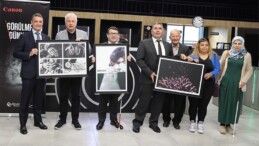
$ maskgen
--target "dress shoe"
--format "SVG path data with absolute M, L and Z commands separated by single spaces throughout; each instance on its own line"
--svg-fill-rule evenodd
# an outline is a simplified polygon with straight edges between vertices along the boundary
M 20 129 L 20 133 L 25 135 L 26 134 L 28 133 L 26 126 L 21 126 Z
M 160 128 L 156 125 L 149 125 L 150 128 L 155 132 L 160 133 L 161 132 Z
M 173 125 L 175 129 L 178 129 L 176 130 L 180 129 L 180 125 L 178 123 L 174 123 Z
M 132 128 L 133 132 L 138 133 L 140 132 L 140 130 L 139 126 L 133 125 L 133 130 Z
M 48 129 L 46 125 L 42 122 L 36 122 L 38 123 L 34 123 L 35 128 L 36 127 L 39 127 L 41 129 L 45 129 L 43 130 Z
M 99 122 L 96 126 L 97 131 L 98 130 L 101 130 L 103 128 L 104 124 L 104 122 Z
M 111 121 L 111 123 L 109 123 L 117 128 L 123 129 L 123 126 L 118 123 L 118 121 Z
M 169 127 L 169 123 L 168 122 L 164 122 L 163 125 L 163 127 Z

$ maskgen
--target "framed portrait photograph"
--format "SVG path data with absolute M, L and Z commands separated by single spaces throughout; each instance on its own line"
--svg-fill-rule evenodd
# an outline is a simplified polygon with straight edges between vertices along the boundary
M 195 97 L 200 97 L 200 96 L 202 89 L 203 80 L 204 66 L 203 64 L 196 63 L 178 60 L 173 59 L 164 57 L 160 57 L 159 60 L 157 73 L 157 77 L 155 82 L 155 86 L 154 90 L 168 93 L 177 94 Z
M 87 74 L 88 45 L 88 41 L 78 41 L 80 42 L 72 41 L 51 40 L 49 41 L 38 41 L 38 76 L 39 78 L 60 77 L 75 77 L 86 76 Z
M 95 50 L 95 54 L 96 60 L 95 64 L 96 74 L 96 82 L 95 86 L 97 94 L 98 93 L 106 93 L 110 94 L 115 93 L 124 93 L 128 91 L 128 66 L 127 57 L 129 53 L 128 44 L 99 44 L 94 46 Z

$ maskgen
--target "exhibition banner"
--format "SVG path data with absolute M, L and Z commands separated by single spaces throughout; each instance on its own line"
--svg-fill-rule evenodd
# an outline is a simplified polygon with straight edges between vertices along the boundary
M 20 60 L 13 58 L 14 45 L 19 38 L 24 32 L 31 31 L 31 16 L 35 13 L 41 13 L 44 19 L 43 33 L 47 34 L 48 30 L 48 23 L 49 11 L 50 3 L 45 1 L 40 1 L 18 0 L 4 0 L 0 2 L 0 35 L 1 44 L 0 47 L 0 75 L 1 73 L 0 80 L 0 113 L 18 113 L 19 111 L 21 90 L 21 84 L 20 71 L 21 65 Z M 30 104 L 30 109 L 33 106 Z

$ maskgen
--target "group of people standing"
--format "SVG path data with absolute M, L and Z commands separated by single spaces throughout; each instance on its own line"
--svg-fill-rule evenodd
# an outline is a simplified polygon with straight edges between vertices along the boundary
M 188 97 L 190 105 L 189 107 L 190 123 L 189 131 L 192 132 L 204 133 L 204 123 L 207 112 L 207 107 L 211 98 L 216 77 L 220 74 L 220 84 L 219 113 L 218 120 L 220 124 L 219 132 L 223 134 L 228 133 L 234 133 L 230 125 L 238 122 L 240 111 L 242 104 L 243 93 L 246 87 L 246 83 L 252 74 L 251 56 L 246 50 L 244 46 L 244 39 L 239 36 L 233 37 L 231 50 L 223 52 L 220 62 L 218 56 L 212 49 L 208 39 L 203 38 L 198 41 L 194 50 L 180 43 L 181 36 L 181 32 L 175 29 L 170 32 L 170 36 L 171 43 L 165 42 L 162 38 L 164 31 L 162 23 L 154 23 L 151 30 L 152 38 L 146 39 L 140 42 L 137 53 L 136 60 L 139 67 L 141 68 L 139 96 L 139 101 L 135 111 L 135 117 L 133 120 L 133 132 L 140 133 L 140 128 L 143 124 L 146 114 L 150 107 L 149 127 L 155 132 L 160 133 L 161 131 L 158 125 L 158 121 L 161 111 L 163 114 L 163 127 L 169 127 L 171 120 L 175 129 L 180 129 L 180 123 L 185 109 L 186 101 L 186 96 L 181 95 L 169 94 L 153 91 L 156 74 L 158 60 L 159 56 L 166 56 L 182 60 L 203 64 L 205 68 L 203 77 L 204 77 L 203 91 L 200 98 Z M 38 12 L 32 16 L 31 22 L 32 26 L 32 31 L 24 33 L 20 38 L 15 47 L 14 56 L 22 60 L 21 76 L 22 82 L 21 100 L 19 117 L 20 121 L 20 133 L 24 134 L 28 133 L 26 126 L 28 115 L 28 108 L 30 97 L 33 97 L 34 126 L 44 129 L 48 128 L 42 121 L 41 114 L 42 104 L 45 92 L 45 88 L 46 80 L 36 78 L 36 67 L 38 51 L 36 43 L 36 40 L 51 40 L 48 36 L 42 33 L 43 17 Z M 68 100 L 71 95 L 71 109 L 72 123 L 76 129 L 81 130 L 81 125 L 78 120 L 79 118 L 81 82 L 82 77 L 74 78 L 59 78 L 60 102 L 60 112 L 59 119 L 53 128 L 59 129 L 66 124 L 66 120 L 68 109 Z M 118 122 L 117 115 L 119 109 L 118 94 L 100 94 L 99 101 L 98 122 L 96 126 L 97 131 L 103 128 L 107 110 L 107 103 L 109 103 L 111 125 L 123 130 L 123 126 Z M 65 21 L 66 29 L 57 33 L 55 40 L 69 40 L 73 41 L 88 40 L 87 33 L 76 28 L 77 24 L 77 16 L 73 13 L 68 13 L 65 17 Z M 108 29 L 106 33 L 108 40 L 105 44 L 119 44 L 119 29 L 113 26 Z M 174 107 L 174 119 L 170 117 L 171 111 L 171 107 Z M 238 105 L 238 113 L 237 117 L 234 116 Z M 92 57 L 93 63 L 96 57 Z M 130 55 L 127 60 L 130 61 Z

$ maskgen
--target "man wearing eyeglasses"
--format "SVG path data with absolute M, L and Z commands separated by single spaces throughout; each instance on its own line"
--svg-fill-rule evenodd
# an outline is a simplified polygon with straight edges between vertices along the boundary
M 123 129 L 123 126 L 119 124 L 118 120 L 117 119 L 117 115 L 119 108 L 119 104 L 118 100 L 119 94 L 100 94 L 99 98 L 98 117 L 99 121 L 96 127 L 97 130 L 101 130 L 103 128 L 105 119 L 106 119 L 107 105 L 107 103 L 109 103 L 110 113 L 110 123 L 111 125 L 116 127 L 117 128 Z M 108 41 L 103 43 L 104 44 L 121 44 L 119 41 L 119 31 L 117 27 L 113 26 L 112 26 L 107 29 L 106 37 L 107 36 Z M 114 83 L 110 83 L 110 87 L 112 84 Z

